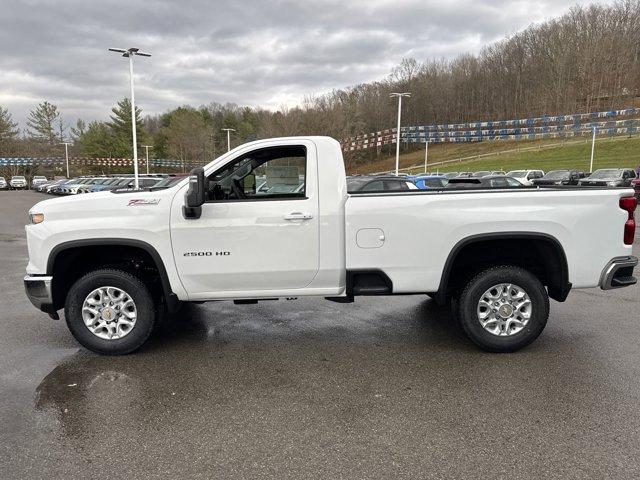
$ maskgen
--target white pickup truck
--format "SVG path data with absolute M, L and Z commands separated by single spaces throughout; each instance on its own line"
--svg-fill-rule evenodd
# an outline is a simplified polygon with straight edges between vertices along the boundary
M 633 271 L 639 259 L 632 256 L 636 200 L 631 189 L 527 187 L 501 190 L 419 190 L 348 193 L 342 155 L 338 141 L 324 137 L 292 137 L 257 141 L 235 148 L 170 188 L 107 192 L 41 201 L 29 211 L 31 225 L 26 226 L 29 256 L 25 288 L 31 303 L 54 318 L 63 307 L 67 324 L 75 338 L 89 350 L 107 354 L 125 354 L 144 345 L 163 311 L 176 311 L 183 302 L 229 300 L 248 304 L 265 299 L 317 296 L 348 304 L 358 295 L 397 295 L 426 294 L 443 304 L 450 301 L 463 330 L 479 347 L 496 352 L 512 352 L 534 341 L 546 325 L 550 298 L 563 302 L 572 288 L 616 288 L 636 284 Z

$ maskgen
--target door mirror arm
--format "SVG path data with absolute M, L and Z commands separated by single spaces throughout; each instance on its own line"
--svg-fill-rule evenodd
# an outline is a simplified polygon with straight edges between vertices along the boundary
M 202 206 L 205 202 L 206 188 L 206 180 L 203 167 L 192 169 L 189 179 L 189 186 L 185 196 L 185 204 L 183 207 L 183 215 L 185 219 L 196 219 L 200 218 L 202 211 Z

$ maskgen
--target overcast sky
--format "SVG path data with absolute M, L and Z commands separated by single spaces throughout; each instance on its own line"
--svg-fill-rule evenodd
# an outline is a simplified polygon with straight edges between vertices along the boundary
M 110 0 L 3 0 L 0 18 L 0 102 L 22 125 L 29 110 L 45 98 L 59 106 L 68 125 L 80 117 L 87 120 L 108 118 L 110 107 L 129 92 L 127 60 L 106 50 L 110 47 L 138 47 L 154 55 L 150 58 L 136 57 L 136 101 L 145 113 L 159 113 L 184 104 L 198 106 L 213 101 L 278 109 L 282 105 L 293 106 L 306 95 L 324 93 L 332 89 L 384 78 L 403 57 L 413 57 L 420 61 L 435 57 L 452 57 L 465 52 L 478 52 L 481 46 L 568 10 L 571 3 L 557 0 L 441 0 L 241 1 L 181 0 L 168 1 Z M 593 2 L 577 0 L 581 5 Z

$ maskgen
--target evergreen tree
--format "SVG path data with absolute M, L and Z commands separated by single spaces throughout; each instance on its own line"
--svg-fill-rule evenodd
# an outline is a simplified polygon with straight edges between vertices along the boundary
M 7 140 L 15 139 L 18 135 L 19 132 L 17 127 L 17 123 L 13 121 L 12 117 L 8 109 L 4 108 L 0 106 L 0 142 L 3 142 Z
M 129 98 L 125 98 L 118 102 L 116 106 L 112 108 L 111 122 L 108 125 L 111 129 L 114 138 L 115 156 L 120 157 L 133 157 L 132 142 L 131 104 Z M 135 112 L 138 150 L 140 150 L 140 146 L 145 143 L 146 133 L 141 115 L 141 110 L 136 106 Z
M 58 138 L 56 132 L 56 127 L 61 120 L 61 117 L 57 107 L 46 100 L 38 105 L 35 109 L 30 112 L 27 120 L 27 124 L 30 130 L 31 135 L 38 139 L 45 141 L 51 145 L 58 143 Z
M 72 140 L 76 142 L 85 134 L 87 130 L 87 126 L 83 119 L 78 119 L 75 127 L 71 127 L 71 136 Z
M 87 126 L 85 131 L 78 137 L 77 141 L 81 146 L 83 155 L 88 157 L 97 158 L 117 157 L 121 156 L 117 149 L 115 138 L 109 125 L 103 122 L 93 121 Z

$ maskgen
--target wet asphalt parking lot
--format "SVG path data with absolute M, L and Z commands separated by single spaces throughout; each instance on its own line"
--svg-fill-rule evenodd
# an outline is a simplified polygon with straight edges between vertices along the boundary
M 27 261 L 24 225 L 28 208 L 45 196 L 32 192 L 0 192 L 0 478 L 48 478 L 203 478 L 596 478 L 627 479 L 640 477 L 640 286 L 609 292 L 598 290 L 574 291 L 563 305 L 553 301 L 548 326 L 535 344 L 513 355 L 486 354 L 473 346 L 456 327 L 447 309 L 439 308 L 425 296 L 360 298 L 351 306 L 314 299 L 241 305 L 222 302 L 190 307 L 159 332 L 141 352 L 123 357 L 102 357 L 78 347 L 63 321 L 54 321 L 33 308 L 23 293 L 22 279 Z M 640 254 L 640 237 L 636 237 L 634 253 Z

